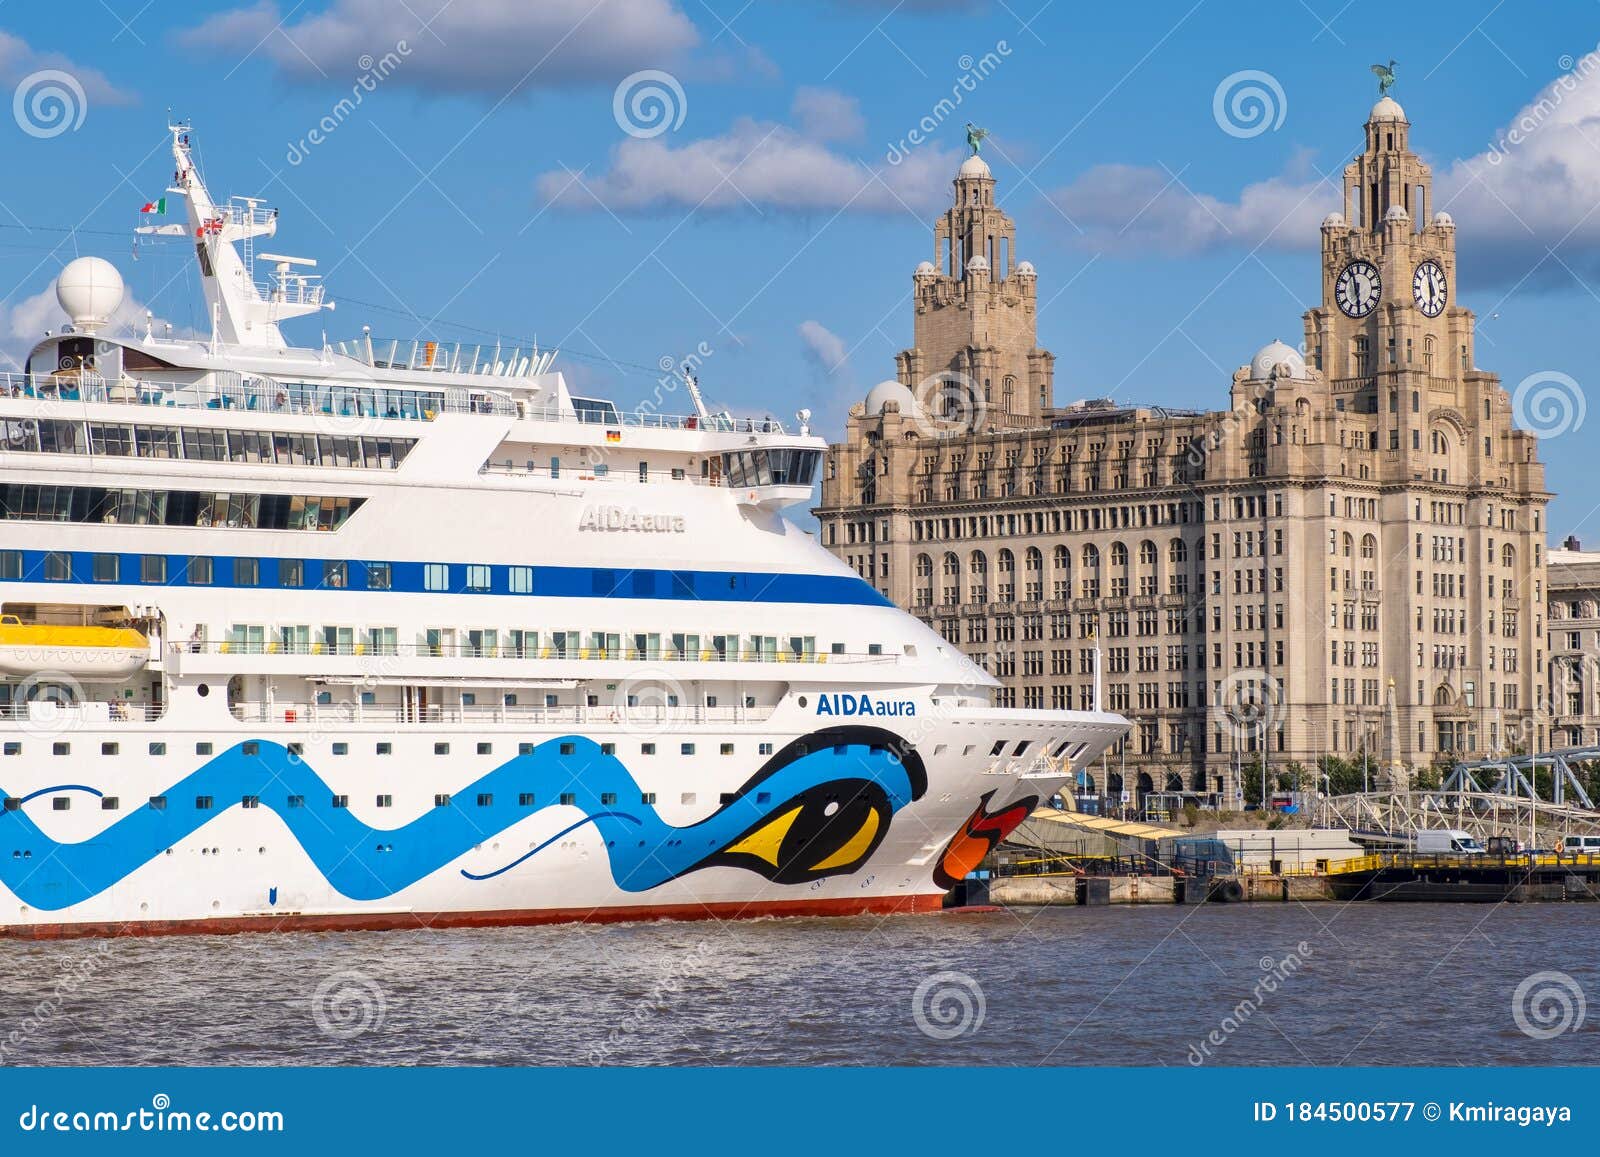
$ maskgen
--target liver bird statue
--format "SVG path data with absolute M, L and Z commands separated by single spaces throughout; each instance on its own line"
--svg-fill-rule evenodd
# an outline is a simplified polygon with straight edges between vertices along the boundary
M 966 126 L 966 139 L 974 157 L 980 154 L 983 139 L 989 135 L 989 131 L 968 122 Z
M 1371 65 L 1371 71 L 1378 77 L 1380 90 L 1380 98 L 1387 96 L 1390 89 L 1395 82 L 1397 61 L 1391 59 L 1387 65 L 1379 63 Z

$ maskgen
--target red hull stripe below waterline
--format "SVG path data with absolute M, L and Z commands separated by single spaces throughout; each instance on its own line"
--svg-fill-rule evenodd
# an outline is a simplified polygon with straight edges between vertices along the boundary
M 20 924 L 0 927 L 0 937 L 27 939 L 57 939 L 83 937 L 178 935 L 219 935 L 260 932 L 374 931 L 431 928 L 520 926 L 561 923 L 605 923 L 668 920 L 741 919 L 768 917 L 806 917 L 903 914 L 939 911 L 943 906 L 943 895 L 906 896 L 614 907 L 413 913 L 399 912 L 304 915 L 291 913 L 176 920 Z

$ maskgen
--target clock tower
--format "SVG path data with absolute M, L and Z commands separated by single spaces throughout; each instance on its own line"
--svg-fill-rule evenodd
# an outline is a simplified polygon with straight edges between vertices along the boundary
M 1332 213 L 1322 222 L 1322 303 L 1304 315 L 1308 359 L 1331 382 L 1333 393 L 1359 412 L 1376 412 L 1379 379 L 1413 370 L 1430 379 L 1454 378 L 1473 369 L 1473 314 L 1456 304 L 1455 226 L 1447 212 L 1432 212 L 1431 169 L 1408 148 L 1409 123 L 1399 103 L 1385 94 L 1374 106 L 1365 125 L 1365 151 L 1344 169 L 1344 213 Z

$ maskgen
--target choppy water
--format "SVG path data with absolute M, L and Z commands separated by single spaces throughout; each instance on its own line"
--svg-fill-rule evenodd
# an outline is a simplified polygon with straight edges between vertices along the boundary
M 1215 1064 L 1591 1064 L 1600 1062 L 1600 906 L 1326 905 L 1031 909 L 988 915 L 353 934 L 312 934 L 0 944 L 0 1047 L 6 1063 L 29 1064 L 1116 1064 L 1185 1066 L 1210 1033 Z M 1521 1030 L 1513 1007 L 1519 984 L 1539 973 L 1562 973 L 1524 985 L 1522 1021 L 1543 1034 L 1586 1013 L 1583 1026 L 1540 1040 Z

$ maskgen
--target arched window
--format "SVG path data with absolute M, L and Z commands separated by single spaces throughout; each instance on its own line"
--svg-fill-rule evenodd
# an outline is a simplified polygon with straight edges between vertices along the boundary
M 1015 600 L 1014 574 L 1015 570 L 1014 554 L 1008 549 L 1003 549 L 998 552 L 997 565 L 998 574 L 997 587 L 997 600 L 1006 604 Z
M 1515 566 L 1515 552 L 1514 547 L 1509 543 L 1505 543 L 1502 548 L 1502 565 L 1509 568 Z
M 1014 554 L 1008 549 L 1002 549 L 998 555 L 998 570 L 1003 575 L 1013 574 L 1015 570 Z
M 1128 553 L 1125 545 L 1120 542 L 1114 542 L 1110 549 L 1110 564 L 1114 567 L 1126 567 L 1128 563 Z
M 1071 598 L 1071 563 L 1068 548 L 1064 545 L 1057 545 L 1052 551 L 1052 598 L 1059 600 Z
M 1080 581 L 1081 595 L 1085 598 L 1098 598 L 1100 594 L 1100 569 L 1101 557 L 1098 548 L 1092 544 L 1087 544 L 1082 551 L 1083 575 Z
M 960 564 L 957 554 L 948 551 L 943 557 L 943 575 L 948 578 L 960 578 Z
M 1063 572 L 1070 570 L 1070 555 L 1068 549 L 1065 545 L 1057 545 L 1053 551 L 1052 565 L 1058 576 Z
M 1097 547 L 1092 544 L 1087 544 L 1083 550 L 1083 565 L 1087 568 L 1093 570 L 1098 570 L 1100 566 L 1100 553 Z
M 933 602 L 933 561 L 927 553 L 917 555 L 914 566 L 916 578 L 914 601 L 917 606 L 931 606 Z
M 987 604 L 989 596 L 987 556 L 981 551 L 974 550 L 969 557 L 969 602 L 976 604 Z
M 1351 557 L 1353 550 L 1353 537 L 1349 532 L 1342 535 L 1342 553 L 1344 557 Z
M 1376 554 L 1376 540 L 1375 536 L 1368 534 L 1363 537 L 1361 543 L 1361 557 L 1365 559 L 1374 559 Z
M 1038 547 L 1028 547 L 1025 556 L 1025 584 L 1024 601 L 1035 602 L 1043 599 L 1043 553 Z
M 918 555 L 915 564 L 915 572 L 918 578 L 931 578 L 933 573 L 933 565 L 931 557 L 924 553 Z
M 1169 545 L 1169 561 L 1173 564 L 1180 564 L 1187 561 L 1188 552 L 1186 543 L 1180 538 L 1174 538 Z
M 1140 543 L 1139 556 L 1141 566 L 1153 567 L 1157 564 L 1158 552 L 1153 542 L 1146 540 Z

